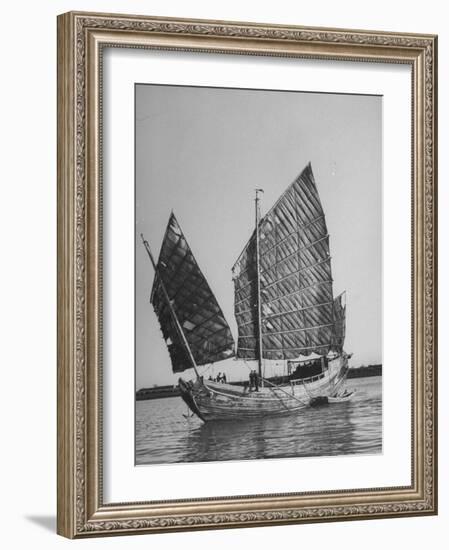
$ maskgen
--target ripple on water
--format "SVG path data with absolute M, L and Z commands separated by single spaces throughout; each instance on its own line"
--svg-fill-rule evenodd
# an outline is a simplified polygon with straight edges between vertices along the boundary
M 382 377 L 371 378 L 348 380 L 348 389 L 357 389 L 357 393 L 350 402 L 315 408 L 308 408 L 289 416 L 211 423 L 205 424 L 195 416 L 185 419 L 186 406 L 180 397 L 142 401 L 136 403 L 136 464 L 145 464 L 216 461 L 267 458 L 330 456 L 350 454 L 372 454 L 382 452 Z

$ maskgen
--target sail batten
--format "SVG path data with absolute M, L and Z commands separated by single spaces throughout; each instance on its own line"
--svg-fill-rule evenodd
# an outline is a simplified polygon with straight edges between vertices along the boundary
M 322 285 L 326 283 L 331 283 L 334 281 L 331 279 L 327 279 L 329 280 L 317 281 L 312 283 L 308 286 L 292 292 L 291 293 L 278 298 L 273 298 L 272 302 L 273 301 L 279 300 L 283 298 L 297 294 L 302 293 L 316 286 Z M 239 297 L 242 291 L 250 287 L 251 282 L 241 289 L 236 291 L 236 298 Z M 242 303 L 248 298 L 249 294 L 248 292 L 248 296 L 244 298 L 238 298 L 235 302 L 235 307 Z M 264 291 L 267 292 L 267 288 L 274 285 L 270 285 L 264 288 Z M 298 273 L 299 271 L 295 272 Z M 319 264 L 314 264 L 317 265 Z
M 321 307 L 322 306 L 328 306 L 333 305 L 334 301 L 325 301 L 327 302 L 317 303 L 309 306 L 297 308 L 276 313 L 268 315 L 266 313 L 263 318 L 267 320 L 272 319 L 277 317 L 287 315 L 290 313 L 295 313 Z M 239 313 L 242 314 L 250 312 L 252 310 L 244 310 Z M 251 323 L 249 322 L 242 322 L 240 326 L 244 326 Z
M 178 321 L 196 364 L 202 365 L 226 359 L 234 355 L 234 341 L 229 326 L 217 301 L 208 283 L 199 267 L 175 216 L 171 214 L 164 237 L 159 257 L 150 299 L 160 323 L 161 329 L 169 351 L 174 372 L 182 372 L 192 366 L 170 309 L 172 309 Z M 165 288 L 172 308 L 169 308 L 163 292 L 161 280 Z
M 238 329 L 237 357 L 252 359 L 257 358 L 258 332 L 258 306 L 260 302 L 260 320 L 263 357 L 267 359 L 295 359 L 295 353 L 306 355 L 313 353 L 325 355 L 330 351 L 342 348 L 344 340 L 344 309 L 333 299 L 333 285 L 329 239 L 325 217 L 310 164 L 309 164 L 260 221 L 233 267 L 233 275 L 235 295 L 234 305 Z M 256 236 L 259 236 L 259 270 L 256 265 Z M 258 280 L 260 284 L 260 298 L 257 291 Z

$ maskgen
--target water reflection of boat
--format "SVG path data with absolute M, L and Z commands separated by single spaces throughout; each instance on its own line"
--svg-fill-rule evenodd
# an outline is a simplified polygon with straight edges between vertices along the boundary
M 245 417 L 268 417 L 293 413 L 308 406 L 317 398 L 338 398 L 342 392 L 348 369 L 348 355 L 344 350 L 346 307 L 343 294 L 333 298 L 330 249 L 326 221 L 310 164 L 286 190 L 267 214 L 260 218 L 260 190 L 256 190 L 256 220 L 254 232 L 233 267 L 235 315 L 238 327 L 238 338 L 236 350 L 230 328 L 215 297 L 197 263 L 174 214 L 170 217 L 157 264 L 153 258 L 148 242 L 142 239 L 156 272 L 151 297 L 170 355 L 173 371 L 180 372 L 193 368 L 197 379 L 190 381 L 179 378 L 180 394 L 191 410 L 202 420 L 233 420 Z M 241 360 L 257 361 L 258 373 L 254 370 L 249 386 L 239 386 L 204 379 L 199 370 L 201 366 L 219 362 L 234 355 Z M 290 376 L 279 385 L 263 378 L 263 362 L 272 360 L 287 362 Z
M 209 422 L 187 426 L 187 438 L 183 447 L 182 462 L 199 462 L 237 460 L 244 460 L 308 456 L 319 456 L 345 454 L 354 451 L 356 425 L 352 408 L 347 406 L 339 407 L 336 415 L 334 406 L 316 409 L 308 407 L 296 414 L 269 416 L 230 421 Z
M 188 462 L 200 462 L 224 460 L 263 458 L 266 454 L 266 428 L 267 418 L 258 418 L 256 419 L 246 419 L 246 421 L 206 422 L 189 431 L 183 461 Z

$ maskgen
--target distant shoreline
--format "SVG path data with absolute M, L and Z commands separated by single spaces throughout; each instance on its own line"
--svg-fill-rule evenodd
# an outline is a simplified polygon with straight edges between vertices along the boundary
M 371 365 L 358 367 L 349 369 L 347 377 L 348 379 L 355 378 L 365 377 L 378 376 L 382 375 L 382 364 L 374 364 L 376 365 Z
M 177 385 L 167 385 L 163 386 L 156 386 L 149 388 L 141 388 L 136 393 L 136 401 L 153 399 L 157 399 L 180 396 L 180 392 Z M 352 368 L 349 369 L 347 378 L 349 379 L 367 377 L 382 376 L 382 364 L 377 364 L 375 365 L 371 365 Z M 279 384 L 279 377 L 275 377 L 267 379 L 270 381 L 277 381 Z M 242 385 L 244 382 L 236 382 L 235 385 Z

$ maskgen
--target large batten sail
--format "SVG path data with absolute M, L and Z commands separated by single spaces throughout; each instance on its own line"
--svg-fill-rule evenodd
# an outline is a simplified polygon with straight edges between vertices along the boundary
M 192 362 L 189 358 L 164 294 L 161 283 L 162 279 L 174 312 L 197 365 L 202 365 L 228 358 L 234 355 L 234 341 L 229 327 L 215 297 L 197 263 L 174 214 L 171 214 L 162 245 L 157 265 L 157 269 L 151 294 L 151 301 L 160 323 L 163 335 L 169 351 L 174 372 L 181 372 L 192 367 Z
M 260 264 L 260 307 L 263 358 L 268 359 L 292 359 L 313 353 L 326 356 L 330 351 L 342 348 L 344 337 L 344 310 L 340 302 L 334 303 L 332 285 L 331 260 L 329 249 L 329 238 L 324 214 L 310 164 L 285 191 L 273 207 L 259 222 Z M 254 232 L 233 268 L 233 275 L 235 291 L 235 312 L 238 328 L 237 357 L 257 360 L 258 312 L 256 253 L 256 232 Z M 338 316 L 338 324 L 337 332 L 335 320 Z

